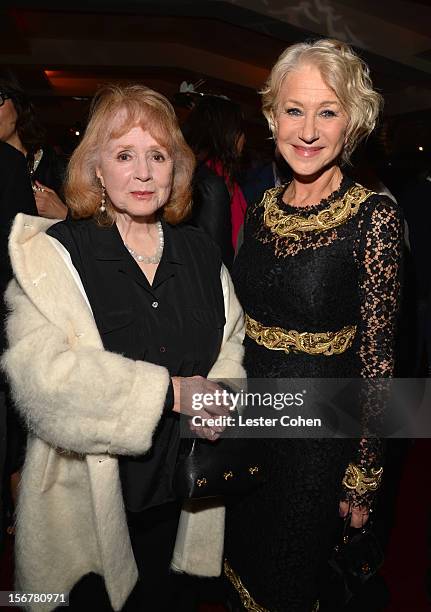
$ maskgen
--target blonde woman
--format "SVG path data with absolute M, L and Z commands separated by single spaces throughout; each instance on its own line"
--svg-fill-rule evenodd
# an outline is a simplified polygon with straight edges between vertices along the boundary
M 172 106 L 161 94 L 138 85 L 126 87 L 109 86 L 97 95 L 85 136 L 71 158 L 65 192 L 74 219 L 57 223 L 18 214 L 10 238 L 10 254 L 15 277 L 6 294 L 11 312 L 7 326 L 9 346 L 3 360 L 17 406 L 28 426 L 29 440 L 18 505 L 16 548 L 17 586 L 24 592 L 70 593 L 70 609 L 167 611 L 174 609 L 169 571 L 171 565 L 182 571 L 203 576 L 216 576 L 221 570 L 224 508 L 208 506 L 203 512 L 183 513 L 181 535 L 176 542 L 181 507 L 171 488 L 179 441 L 178 412 L 192 414 L 192 392 L 214 392 L 220 388 L 206 377 L 242 376 L 243 316 L 227 273 L 216 250 L 202 231 L 179 224 L 188 213 L 194 158 L 180 132 Z M 56 605 L 53 599 L 49 604 L 31 603 L 30 610 L 52 610 Z M 201 431 L 206 438 L 216 439 L 219 430 L 208 428 Z M 227 413 L 227 406 L 214 407 L 217 414 Z
M 367 66 L 346 44 L 331 39 L 293 45 L 284 51 L 273 68 L 263 92 L 263 110 L 279 150 L 294 174 L 291 183 L 268 190 L 262 200 L 249 207 L 245 227 L 244 243 L 234 266 L 233 277 L 237 293 L 246 313 L 245 366 L 249 377 L 379 378 L 392 376 L 394 333 L 400 287 L 399 274 L 402 240 L 400 213 L 395 203 L 350 181 L 342 171 L 356 145 L 374 129 L 381 105 L 381 96 L 373 90 Z M 309 612 L 316 609 L 322 572 L 330 554 L 337 517 L 351 513 L 351 526 L 360 527 L 367 519 L 373 495 L 381 480 L 383 459 L 379 440 L 286 439 L 260 441 L 261 450 L 269 465 L 267 484 L 229 510 L 226 546 L 226 573 L 237 592 L 239 609 L 279 612 Z M 380 407 L 369 397 L 362 407 L 364 421 L 375 416 Z M 287 347 L 279 351 L 280 341 Z

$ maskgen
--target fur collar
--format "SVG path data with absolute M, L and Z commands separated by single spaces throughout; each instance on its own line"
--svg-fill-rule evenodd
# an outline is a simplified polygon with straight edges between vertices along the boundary
M 92 315 L 77 285 L 65 263 L 45 233 L 47 229 L 57 221 L 18 213 L 15 218 L 9 239 L 9 253 L 16 280 L 27 296 L 46 318 L 63 329 L 85 336 L 87 341 L 95 346 L 102 347 L 102 343 Z M 67 296 L 67 299 L 59 299 L 59 296 Z

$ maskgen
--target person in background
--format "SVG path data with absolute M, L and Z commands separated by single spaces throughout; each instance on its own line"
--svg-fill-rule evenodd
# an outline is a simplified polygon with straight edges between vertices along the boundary
M 179 414 L 193 415 L 193 393 L 220 393 L 221 387 L 212 379 L 242 378 L 243 314 L 216 246 L 203 231 L 182 223 L 189 211 L 194 158 L 181 133 L 172 107 L 166 97 L 141 85 L 119 87 L 112 85 L 101 90 L 95 98 L 86 132 L 70 159 L 65 192 L 72 216 L 60 223 L 18 214 L 11 233 L 10 250 L 15 278 L 7 289 L 9 347 L 2 360 L 17 407 L 28 425 L 28 444 L 17 509 L 16 561 L 17 585 L 25 592 L 71 592 L 69 610 L 147 610 L 165 612 L 178 609 L 172 599 L 170 568 L 201 576 L 217 576 L 221 570 L 225 510 L 219 501 L 182 512 L 172 484 L 179 446 Z M 221 430 L 218 426 L 201 428 L 202 436 L 215 441 Z M 214 405 L 200 414 L 228 414 L 228 405 Z
M 431 275 L 429 269 L 429 262 L 431 254 L 430 242 L 431 222 L 431 159 L 426 157 L 424 152 L 424 157 L 419 161 L 420 172 L 415 174 L 406 185 L 399 197 L 399 202 L 402 207 L 409 226 L 409 236 L 414 272 L 414 279 L 416 303 L 416 354 L 414 372 L 415 377 L 426 376 L 431 359 L 431 355 L 427 353 L 427 341 L 426 343 L 429 311 L 428 306 L 431 295 Z
M 291 172 L 283 157 L 280 154 L 277 147 L 275 147 L 272 160 L 258 167 L 254 167 L 248 173 L 242 184 L 242 190 L 248 206 L 256 203 L 264 194 L 266 190 L 273 187 L 277 187 L 291 179 Z
M 207 232 L 220 248 L 223 261 L 227 267 L 231 268 L 237 243 L 238 233 L 243 223 L 246 207 L 246 201 L 237 180 L 240 160 L 245 141 L 242 116 L 239 105 L 223 97 L 211 95 L 204 95 L 198 101 L 182 127 L 185 138 L 196 156 L 198 162 L 193 183 L 193 208 L 191 222 Z
M 32 215 L 37 214 L 30 181 L 28 175 L 24 157 L 13 147 L 0 141 L 0 355 L 4 352 L 6 345 L 4 326 L 7 312 L 3 297 L 7 286 L 12 277 L 12 271 L 9 260 L 8 251 L 8 238 L 13 219 L 18 212 Z M 17 442 L 20 438 L 16 432 L 6 379 L 0 371 L 0 520 L 0 551 L 4 533 L 4 527 L 9 526 L 13 508 L 10 481 L 11 476 L 16 473 L 21 464 L 21 453 L 17 449 Z
M 275 146 L 273 160 L 259 167 L 255 167 L 250 170 L 242 183 L 241 187 L 248 206 L 254 204 L 262 198 L 267 189 L 286 183 L 290 179 L 291 175 L 290 169 L 276 147 Z M 242 245 L 244 233 L 244 223 L 238 233 L 236 252 L 237 253 Z
M 325 39 L 289 46 L 278 59 L 263 90 L 263 111 L 281 154 L 292 169 L 292 182 L 266 191 L 264 198 L 248 208 L 243 243 L 233 267 L 233 281 L 246 315 L 245 366 L 249 378 L 340 378 L 379 379 L 393 376 L 395 333 L 400 293 L 400 270 L 403 244 L 402 217 L 396 202 L 354 183 L 341 170 L 357 144 L 373 131 L 383 99 L 373 88 L 367 65 L 343 42 Z M 237 601 L 233 603 L 233 610 L 251 609 L 275 612 L 309 612 L 323 608 L 321 589 L 341 515 L 354 528 L 361 528 L 366 522 L 383 474 L 383 441 L 371 436 L 358 439 L 312 438 L 259 439 L 255 450 L 269 467 L 266 481 L 257 491 L 230 505 L 227 517 L 225 572 Z M 378 385 L 372 386 L 361 394 L 359 421 L 367 428 L 380 422 L 384 407 L 377 394 Z M 327 610 L 335 611 L 328 601 Z
M 65 166 L 52 148 L 45 143 L 45 132 L 37 118 L 33 105 L 24 91 L 4 79 L 0 79 L 0 140 L 13 146 L 25 156 L 28 170 L 32 183 L 37 207 L 39 215 L 47 218 L 58 219 L 64 219 L 67 214 L 67 208 L 60 196 L 64 179 Z
M 58 195 L 61 190 L 64 177 L 64 167 L 53 149 L 45 144 L 45 133 L 36 116 L 33 105 L 26 94 L 18 86 L 0 78 L 0 143 L 14 149 L 15 155 L 3 153 L 5 164 L 2 169 L 5 173 L 14 173 L 18 163 L 18 156 L 23 158 L 28 177 L 22 177 L 22 185 L 13 187 L 17 191 L 26 192 L 25 196 L 20 195 L 16 202 L 8 201 L 1 213 L 7 216 L 7 220 L 1 229 L 6 258 L 1 260 L 5 278 L 9 278 L 9 263 L 6 250 L 7 238 L 14 215 L 19 212 L 35 213 L 47 218 L 64 219 L 67 214 L 67 208 Z M 8 424 L 9 428 L 6 473 L 6 479 L 11 478 L 10 508 L 15 497 L 19 479 L 19 471 L 22 466 L 26 438 L 25 433 L 10 404 L 8 414 Z M 33 187 L 33 206 L 28 203 L 28 184 Z M 22 205 L 21 198 L 26 200 L 25 206 Z M 10 491 L 7 483 L 6 490 Z

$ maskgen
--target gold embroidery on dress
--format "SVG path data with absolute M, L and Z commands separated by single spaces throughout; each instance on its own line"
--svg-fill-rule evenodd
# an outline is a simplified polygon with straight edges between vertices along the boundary
M 226 559 L 224 562 L 224 573 L 233 586 L 237 592 L 241 600 L 242 606 L 249 612 L 270 612 L 268 609 L 264 608 L 255 602 L 255 601 L 243 584 L 240 578 L 230 566 Z
M 356 464 L 350 463 L 347 468 L 342 483 L 347 489 L 355 491 L 358 495 L 363 496 L 370 492 L 375 492 L 380 486 L 383 474 L 383 467 L 377 468 L 372 468 L 368 474 Z
M 374 193 L 355 183 L 346 192 L 343 197 L 334 201 L 326 208 L 318 212 L 307 215 L 302 215 L 298 213 L 290 214 L 283 210 L 278 203 L 278 198 L 285 186 L 269 189 L 265 194 L 262 204 L 264 208 L 264 223 L 276 236 L 284 238 L 291 238 L 296 241 L 300 239 L 301 234 L 309 232 L 320 232 L 337 227 L 341 225 L 357 214 L 360 205 Z
M 345 352 L 352 344 L 356 331 L 356 325 L 345 326 L 341 330 L 334 332 L 320 332 L 316 333 L 308 332 L 300 332 L 293 330 L 288 331 L 280 327 L 266 327 L 246 314 L 245 318 L 246 326 L 246 334 L 259 345 L 271 350 L 281 350 L 288 354 L 291 352 L 304 352 L 313 355 L 323 354 L 328 356 Z
M 249 592 L 242 583 L 241 579 L 231 567 L 226 559 L 224 561 L 224 573 L 239 595 L 242 605 L 247 612 L 270 612 L 268 609 L 258 605 Z M 319 600 L 313 606 L 311 612 L 318 612 L 319 608 Z

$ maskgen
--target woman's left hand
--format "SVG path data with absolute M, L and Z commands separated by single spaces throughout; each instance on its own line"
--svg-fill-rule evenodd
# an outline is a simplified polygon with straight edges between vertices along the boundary
M 55 191 L 44 185 L 38 181 L 35 181 L 34 195 L 39 215 L 46 218 L 53 219 L 65 219 L 67 215 L 67 207 L 58 196 Z
M 339 505 L 339 512 L 341 517 L 345 517 L 351 512 L 351 521 L 350 525 L 354 528 L 362 528 L 367 522 L 369 518 L 370 509 L 365 506 L 354 506 L 349 502 L 345 501 L 341 501 Z

